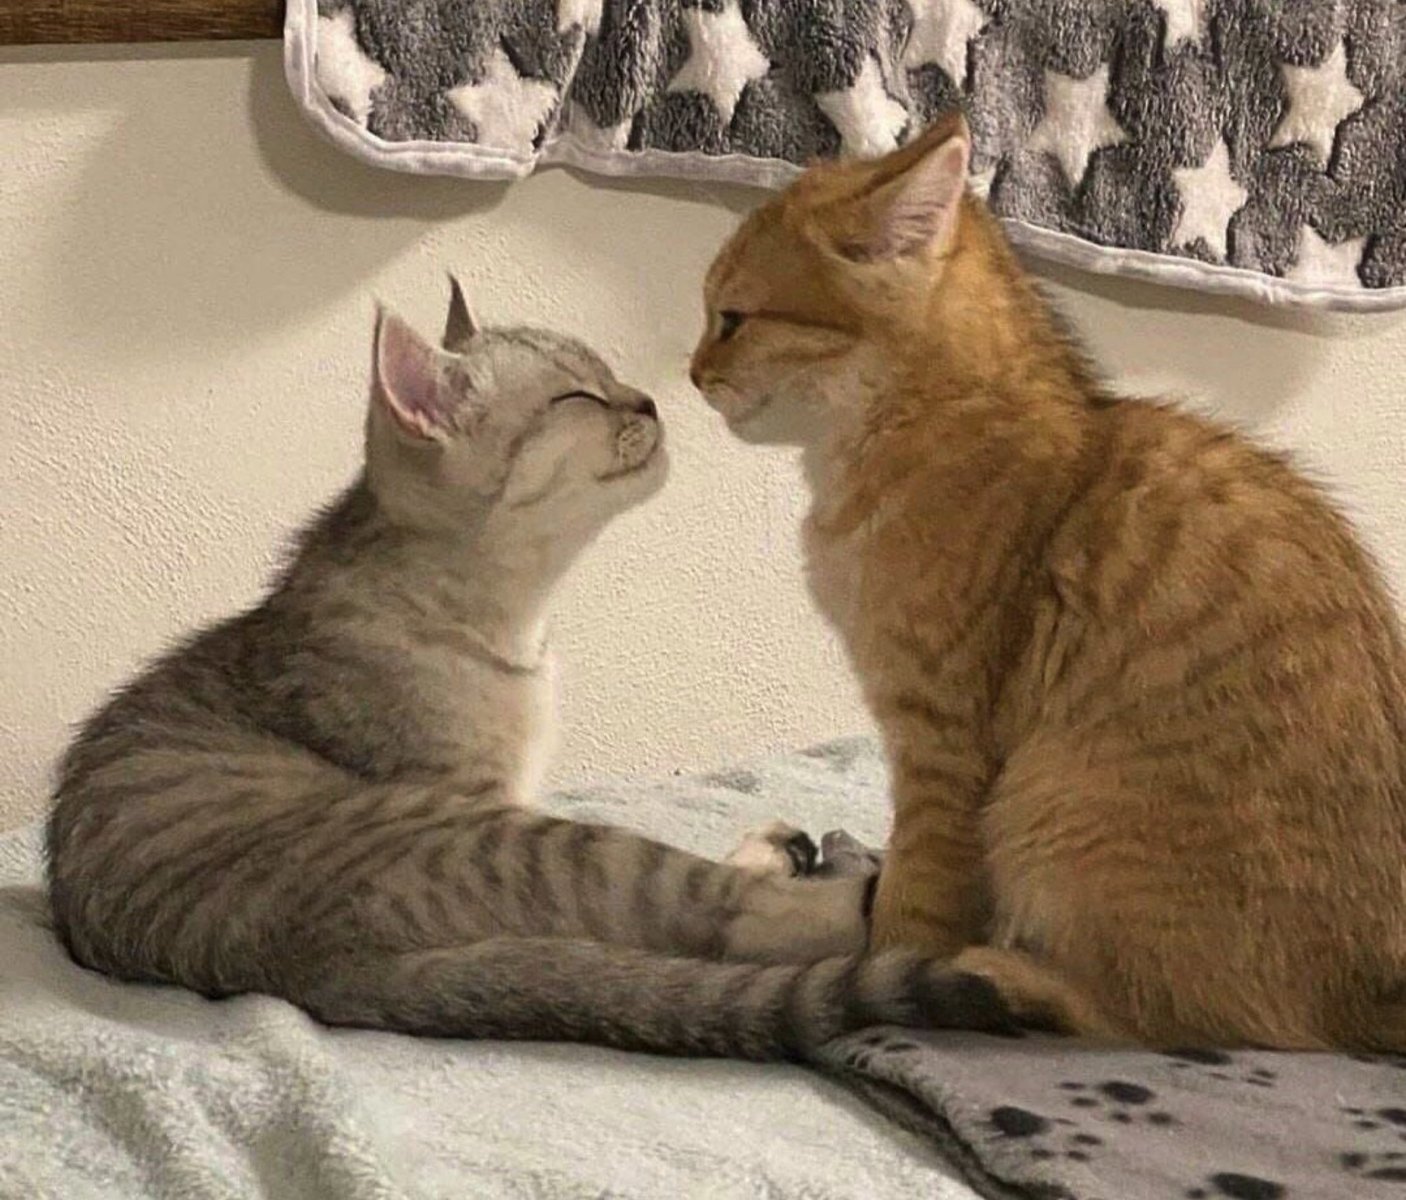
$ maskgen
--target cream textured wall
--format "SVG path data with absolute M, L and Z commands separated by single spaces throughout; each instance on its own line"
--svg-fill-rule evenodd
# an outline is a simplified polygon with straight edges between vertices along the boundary
M 191 51 L 11 51 L 0 58 L 0 795 L 0 828 L 35 814 L 67 727 L 148 654 L 179 632 L 253 599 L 284 533 L 350 475 L 358 447 L 373 296 L 382 296 L 431 331 L 441 318 L 444 266 L 462 271 L 487 319 L 552 322 L 594 341 L 629 379 L 658 392 L 674 444 L 675 477 L 660 500 L 616 526 L 570 584 L 557 627 L 565 665 L 564 733 L 557 778 L 702 766 L 865 726 L 838 650 L 803 596 L 793 537 L 804 502 L 794 466 L 783 456 L 733 445 L 683 381 L 682 367 L 698 326 L 698 283 L 707 260 L 750 197 L 740 190 L 683 185 L 611 186 L 554 170 L 512 187 L 407 178 L 366 169 L 326 147 L 303 126 L 284 91 L 275 45 Z M 1294 449 L 1336 483 L 1400 587 L 1406 584 L 1406 320 L 1287 318 L 1236 304 L 1059 274 L 1056 290 L 1107 366 L 1134 386 L 1200 392 L 1215 409 Z

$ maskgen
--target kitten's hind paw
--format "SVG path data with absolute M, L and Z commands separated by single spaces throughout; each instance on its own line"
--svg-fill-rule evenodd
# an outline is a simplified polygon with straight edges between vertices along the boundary
M 780 821 L 775 821 L 747 833 L 737 847 L 725 861 L 730 865 L 766 874 L 776 873 L 791 877 L 808 876 L 814 872 L 819 855 L 815 842 L 805 832 Z

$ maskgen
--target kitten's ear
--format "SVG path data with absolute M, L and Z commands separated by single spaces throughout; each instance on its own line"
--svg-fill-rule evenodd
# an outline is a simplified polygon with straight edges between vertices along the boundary
M 461 286 L 456 277 L 451 273 L 449 277 L 451 293 L 446 325 L 441 344 L 445 351 L 462 354 L 479 331 L 479 326 L 470 309 Z
M 446 441 L 454 409 L 454 400 L 441 371 L 438 353 L 399 317 L 378 306 L 375 336 L 373 399 L 407 437 L 420 442 Z
M 935 124 L 908 145 L 877 161 L 869 184 L 855 201 L 859 208 L 857 220 L 835 248 L 851 261 L 866 262 L 906 258 L 931 249 L 944 250 L 954 234 L 966 184 L 970 152 L 970 136 L 965 120 L 958 116 Z

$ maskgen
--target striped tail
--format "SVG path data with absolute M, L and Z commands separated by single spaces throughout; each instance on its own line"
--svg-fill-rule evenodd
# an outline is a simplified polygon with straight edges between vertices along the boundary
M 576 1041 L 663 1054 L 770 1060 L 802 1058 L 827 1040 L 875 1024 L 1004 1032 L 1013 1025 L 996 989 L 985 979 L 903 951 L 802 964 L 776 965 L 677 958 L 597 942 L 543 938 L 495 938 L 467 945 L 399 953 L 361 953 L 328 965 L 321 979 L 291 990 L 287 996 L 324 1023 L 447 1037 Z

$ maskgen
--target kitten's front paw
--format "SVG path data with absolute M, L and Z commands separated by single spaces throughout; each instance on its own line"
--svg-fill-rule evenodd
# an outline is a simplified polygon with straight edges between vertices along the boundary
M 843 830 L 826 832 L 822 837 L 820 861 L 812 873 L 819 878 L 878 875 L 882 864 L 883 852 L 865 845 Z
M 790 877 L 807 876 L 814 872 L 819 853 L 813 839 L 805 832 L 780 821 L 775 821 L 746 833 L 738 846 L 725 861 L 730 865 L 765 874 L 782 874 Z

